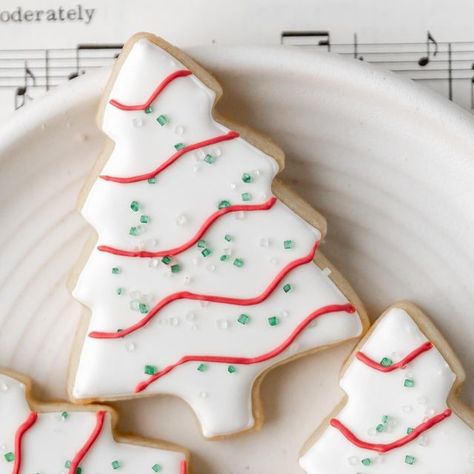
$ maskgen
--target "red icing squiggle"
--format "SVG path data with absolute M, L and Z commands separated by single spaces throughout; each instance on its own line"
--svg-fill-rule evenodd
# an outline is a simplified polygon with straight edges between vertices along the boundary
M 253 205 L 234 205 L 219 210 L 211 215 L 204 223 L 192 239 L 180 246 L 171 249 L 152 252 L 150 251 L 127 251 L 104 245 L 98 246 L 98 250 L 120 256 L 146 258 L 169 256 L 174 256 L 183 252 L 191 247 L 199 241 L 204 234 L 217 219 L 226 214 L 241 211 L 258 211 L 267 210 L 273 207 L 277 200 L 274 196 L 264 203 Z
M 154 306 L 145 317 L 133 325 L 127 328 L 117 332 L 104 332 L 94 331 L 89 333 L 89 337 L 103 339 L 111 339 L 122 338 L 145 326 L 149 322 L 153 319 L 156 314 L 163 308 L 169 304 L 177 300 L 186 299 L 247 306 L 258 304 L 267 299 L 281 281 L 290 271 L 299 266 L 308 263 L 312 261 L 320 241 L 317 241 L 311 250 L 307 255 L 287 264 L 279 273 L 265 290 L 259 296 L 252 298 L 240 298 L 200 294 L 184 291 L 175 293 L 167 296 Z
M 256 357 L 215 356 L 207 355 L 188 355 L 184 356 L 177 362 L 164 368 L 164 369 L 148 378 L 147 380 L 140 383 L 135 387 L 135 393 L 138 393 L 146 389 L 149 385 L 170 372 L 179 366 L 189 362 L 207 362 L 236 364 L 249 365 L 264 362 L 277 356 L 289 347 L 303 330 L 313 321 L 319 317 L 330 313 L 339 312 L 355 313 L 355 309 L 353 305 L 349 304 L 335 304 L 320 308 L 312 313 L 302 321 L 298 325 L 289 336 L 289 337 L 275 348 L 268 352 Z
M 381 453 L 385 453 L 392 450 L 403 446 L 412 441 L 422 434 L 447 418 L 453 413 L 450 409 L 446 409 L 445 411 L 437 415 L 422 423 L 418 426 L 409 434 L 391 443 L 381 444 L 366 442 L 361 440 L 344 425 L 339 420 L 335 419 L 330 419 L 330 425 L 339 430 L 347 440 L 357 447 L 374 451 Z
M 393 364 L 389 366 L 384 366 L 370 358 L 362 352 L 358 352 L 356 355 L 356 358 L 368 366 L 376 370 L 387 373 L 399 369 L 404 368 L 411 362 L 419 356 L 429 350 L 434 346 L 431 342 L 427 341 L 417 348 L 411 352 L 404 358 L 397 363 Z
M 180 466 L 180 474 L 187 474 L 187 462 L 186 460 L 182 460 Z
M 25 422 L 20 425 L 15 434 L 15 446 L 14 457 L 15 455 L 14 464 L 12 474 L 19 474 L 21 470 L 22 458 L 22 441 L 23 437 L 28 430 L 34 425 L 38 418 L 38 413 L 32 411 Z
M 71 463 L 69 470 L 69 474 L 76 474 L 78 468 L 83 460 L 87 455 L 101 433 L 104 423 L 106 412 L 101 410 L 96 412 L 96 424 L 93 431 L 89 437 L 86 442 L 82 447 L 77 453 Z
M 189 145 L 179 150 L 153 171 L 139 175 L 128 177 L 117 177 L 105 175 L 101 175 L 100 178 L 107 181 L 118 182 L 116 183 L 126 184 L 138 182 L 150 179 L 155 177 L 164 170 L 185 154 L 191 151 L 215 144 L 225 141 L 231 140 L 239 137 L 239 133 L 235 131 L 230 131 L 225 134 L 218 136 Z
M 110 104 L 116 107 L 121 110 L 128 111 L 135 111 L 144 110 L 152 104 L 163 90 L 172 82 L 177 78 L 189 76 L 193 73 L 188 70 L 179 70 L 172 73 L 165 78 L 156 88 L 144 104 L 130 105 L 126 105 L 114 99 L 110 100 Z

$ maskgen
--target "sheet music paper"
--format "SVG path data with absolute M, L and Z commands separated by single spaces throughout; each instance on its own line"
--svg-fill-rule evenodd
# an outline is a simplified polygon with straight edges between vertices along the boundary
M 378 0 L 219 0 L 74 0 L 1 0 L 0 5 L 0 121 L 57 85 L 99 67 L 111 65 L 124 41 L 136 31 L 150 31 L 163 36 L 179 46 L 215 44 L 228 45 L 289 45 L 316 51 L 329 51 L 372 63 L 424 84 L 469 110 L 474 110 L 474 32 L 471 21 L 474 5 L 471 0 L 447 0 L 382 2 Z

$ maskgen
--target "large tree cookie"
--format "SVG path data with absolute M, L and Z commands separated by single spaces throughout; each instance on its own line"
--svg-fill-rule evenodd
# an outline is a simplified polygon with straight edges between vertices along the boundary
M 391 308 L 382 315 L 368 335 L 351 357 L 343 372 L 340 385 L 348 397 L 307 444 L 307 450 L 299 462 L 307 474 L 398 474 L 411 472 L 418 474 L 474 474 L 474 413 L 457 399 L 457 393 L 465 377 L 461 365 L 442 337 L 425 315 L 413 305 L 404 303 Z
M 257 389 L 267 369 L 311 351 L 362 335 L 368 320 L 354 292 L 317 250 L 326 228 L 323 217 L 274 179 L 283 166 L 283 152 L 272 143 L 252 131 L 218 117 L 213 108 L 222 91 L 215 79 L 179 50 L 153 35 L 142 34 L 134 36 L 127 44 L 114 69 L 99 112 L 98 123 L 110 141 L 81 197 L 82 214 L 98 233 L 92 245 L 87 248 L 75 276 L 73 295 L 90 310 L 73 363 L 71 393 L 75 401 L 110 400 L 163 393 L 175 394 L 188 402 L 198 417 L 205 437 L 216 437 L 249 429 L 262 422 Z
M 87 474 L 112 472 L 116 470 L 122 474 L 152 473 L 187 474 L 187 454 L 169 445 L 160 445 L 141 439 L 130 437 L 116 437 L 113 432 L 116 415 L 111 409 L 97 406 L 79 407 L 63 403 L 45 404 L 35 402 L 31 397 L 30 381 L 10 372 L 0 371 L 0 473 L 4 474 L 38 473 Z

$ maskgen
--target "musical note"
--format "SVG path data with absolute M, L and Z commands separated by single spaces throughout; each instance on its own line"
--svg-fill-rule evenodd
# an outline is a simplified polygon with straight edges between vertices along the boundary
M 81 52 L 86 51 L 90 52 L 94 52 L 106 50 L 120 50 L 123 48 L 123 44 L 81 44 L 76 47 L 75 54 L 76 65 L 75 66 L 75 71 L 74 71 L 68 75 L 68 80 L 71 80 L 85 73 L 85 69 L 81 69 Z M 120 53 L 114 54 L 114 59 L 116 59 Z
M 281 34 L 281 45 L 288 44 L 304 46 L 322 46 L 327 47 L 327 51 L 331 51 L 330 32 L 328 31 L 283 31 Z
M 364 60 L 363 56 L 359 55 L 358 52 L 358 40 L 357 33 L 354 33 L 353 38 L 353 45 L 354 53 L 353 51 L 354 59 L 358 59 L 362 61 Z
M 28 94 L 28 89 L 29 85 L 28 82 L 31 81 L 31 85 L 34 86 L 36 85 L 36 77 L 28 66 L 27 61 L 24 61 L 24 85 L 15 89 L 14 102 L 15 110 L 22 107 L 26 104 L 27 99 L 31 100 L 32 98 Z
M 419 66 L 423 67 L 429 64 L 431 52 L 430 51 L 430 44 L 433 44 L 435 49 L 433 55 L 435 57 L 438 53 L 438 44 L 436 40 L 434 38 L 429 31 L 427 32 L 426 47 L 427 52 L 426 56 L 421 57 L 418 61 Z

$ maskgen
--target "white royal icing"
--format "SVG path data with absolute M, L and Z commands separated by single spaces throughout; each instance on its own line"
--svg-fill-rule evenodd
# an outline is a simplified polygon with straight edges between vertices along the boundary
M 88 331 L 112 332 L 129 327 L 143 318 L 140 307 L 146 311 L 171 294 L 183 291 L 201 294 L 246 299 L 260 296 L 284 268 L 296 260 L 310 255 L 321 233 L 278 200 L 269 210 L 231 212 L 215 221 L 202 238 L 211 254 L 203 257 L 203 248 L 195 245 L 175 256 L 167 266 L 160 258 L 125 257 L 93 250 L 77 282 L 73 295 L 92 311 Z M 310 262 L 294 269 L 279 283 L 267 299 L 251 306 L 195 301 L 185 298 L 167 305 L 144 327 L 122 338 L 112 339 L 85 338 L 72 390 L 76 399 L 128 397 L 133 395 L 135 386 L 150 377 L 143 372 L 146 365 L 153 365 L 158 371 L 187 355 L 209 355 L 254 358 L 274 350 L 283 343 L 305 318 L 322 306 L 349 303 L 325 272 Z M 143 181 L 125 184 L 97 179 L 81 212 L 98 233 L 98 244 L 130 251 L 159 251 L 176 247 L 189 241 L 224 199 L 235 205 L 252 205 L 266 203 L 272 198 L 271 183 L 278 170 L 275 160 L 239 137 L 185 154 L 159 175 L 154 184 Z M 277 362 L 310 349 L 354 337 L 362 333 L 359 315 L 340 311 L 320 318 L 299 334 L 292 344 L 270 359 L 253 364 L 206 363 L 206 370 L 198 370 L 199 362 L 184 363 L 147 387 L 144 393 L 172 393 L 188 401 L 198 416 L 206 437 L 238 432 L 254 425 L 251 400 L 253 382 L 260 373 Z M 153 112 L 119 110 L 108 103 L 104 111 L 102 128 L 116 145 L 101 174 L 121 177 L 141 175 L 155 169 L 175 152 L 174 145 L 179 142 L 187 145 L 227 133 L 228 129 L 214 121 L 211 114 L 215 93 L 192 75 L 172 82 L 152 104 Z M 148 40 L 142 39 L 135 43 L 117 76 L 109 97 L 125 104 L 144 103 L 158 84 L 171 73 L 184 68 L 176 59 Z M 163 113 L 170 121 L 161 127 L 155 119 Z M 246 325 L 237 320 L 243 313 L 250 318 Z M 139 223 L 141 214 L 149 217 L 149 223 Z M 130 227 L 138 227 L 138 235 L 129 235 Z M 204 158 L 208 153 L 216 160 L 212 163 L 206 162 Z M 279 324 L 271 325 L 268 318 L 276 316 Z M 135 200 L 140 210 L 134 212 L 130 206 Z M 173 273 L 170 266 L 178 264 L 181 271 Z M 244 182 L 242 174 L 250 174 L 250 182 Z M 289 293 L 282 290 L 285 284 L 292 285 Z M 291 248 L 284 248 L 284 241 L 291 241 Z M 249 193 L 251 200 L 244 200 L 243 193 Z M 230 373 L 228 365 L 233 365 L 237 371 Z M 111 274 L 115 266 L 121 273 Z
M 447 398 L 455 380 L 455 375 L 439 351 L 434 347 L 420 355 L 403 369 L 386 373 L 375 370 L 356 358 L 349 365 L 342 378 L 340 384 L 347 395 L 347 403 L 336 417 L 360 439 L 372 443 L 390 443 L 406 436 L 408 427 L 413 428 L 447 409 Z M 301 467 L 309 474 L 325 474 L 330 472 L 336 474 L 398 474 L 406 472 L 421 474 L 442 474 L 446 473 L 469 474 L 474 473 L 474 431 L 453 412 L 450 416 L 428 430 L 419 437 L 404 445 L 383 454 L 354 446 L 334 426 L 329 426 L 300 460 Z M 389 311 L 377 325 L 375 329 L 360 351 L 377 362 L 386 357 L 397 362 L 428 340 L 405 310 L 396 307 Z M 377 431 L 376 426 L 381 423 L 384 416 L 390 417 L 384 431 Z M 405 387 L 405 379 L 414 380 L 414 387 Z M 371 464 L 367 466 L 361 462 L 370 458 Z
M 49 412 L 39 413 L 36 422 L 24 433 L 21 445 L 21 473 L 50 473 L 65 474 L 69 473 L 68 462 L 72 462 L 76 455 L 86 443 L 96 427 L 97 415 L 94 411 L 76 411 L 72 409 L 65 412 Z M 113 472 L 112 462 L 119 462 L 119 472 L 133 474 L 140 472 L 154 472 L 152 468 L 162 469 L 158 472 L 180 474 L 186 471 L 181 468 L 186 459 L 183 453 L 119 442 L 112 437 L 111 416 L 107 412 L 100 434 L 88 453 L 80 464 L 83 474 Z M 32 413 L 25 397 L 25 385 L 14 378 L 0 374 L 0 474 L 11 474 L 14 465 L 20 457 L 15 450 L 15 435 L 20 426 L 25 422 Z

